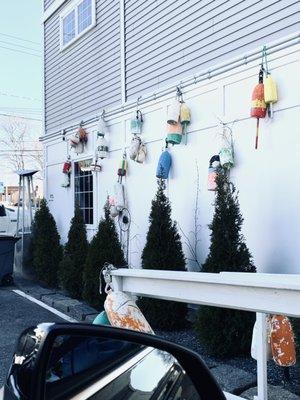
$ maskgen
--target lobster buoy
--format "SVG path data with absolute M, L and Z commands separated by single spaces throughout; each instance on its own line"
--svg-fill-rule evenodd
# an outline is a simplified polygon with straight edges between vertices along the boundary
M 132 138 L 129 150 L 129 158 L 138 163 L 144 163 L 146 158 L 147 152 L 146 146 L 145 145 L 142 141 L 140 137 L 136 135 Z
M 133 135 L 138 135 L 142 133 L 143 118 L 142 114 L 140 110 L 136 110 L 136 111 L 133 117 L 130 122 L 130 126 L 131 132 Z
M 64 174 L 63 181 L 61 185 L 61 187 L 66 188 L 70 187 L 71 184 L 70 179 L 70 174 Z
M 79 143 L 80 141 L 79 136 L 77 133 L 71 137 L 70 140 L 70 144 L 71 148 L 76 148 L 76 147 Z
M 117 175 L 119 176 L 120 180 L 120 182 L 125 175 L 126 177 L 128 167 L 128 163 L 126 159 L 126 155 L 124 153 L 122 160 L 120 161 L 119 168 L 118 167 Z
M 123 184 L 121 182 L 117 182 L 114 186 L 114 192 L 115 196 L 114 197 L 114 204 L 118 212 L 122 211 L 125 207 L 125 193 Z
M 171 125 L 175 125 L 179 122 L 180 116 L 180 111 L 181 105 L 180 101 L 176 98 L 177 99 L 174 99 L 170 106 L 169 105 L 167 119 L 167 123 Z
M 110 196 L 109 199 L 109 209 L 111 217 L 115 218 L 116 217 L 119 215 L 119 211 L 118 211 L 116 206 L 115 203 L 115 198 Z
M 187 129 L 188 125 L 191 123 L 191 113 L 189 108 L 184 101 L 181 103 L 180 112 L 180 120 L 182 127 L 183 134 L 187 135 Z
M 64 175 L 64 178 L 62 183 L 61 186 L 65 188 L 70 187 L 70 183 L 71 166 L 72 166 L 71 162 L 68 157 L 68 159 L 63 165 L 63 169 L 62 171 Z
M 131 141 L 129 149 L 129 158 L 135 161 L 138 155 L 139 149 L 141 144 L 141 140 L 139 136 L 134 135 L 134 136 Z
M 85 129 L 81 126 L 80 126 L 78 130 L 78 135 L 80 142 L 85 144 L 86 142 L 87 144 L 88 138 L 87 133 Z
M 98 132 L 97 135 L 96 146 L 96 150 L 97 154 L 100 159 L 103 159 L 108 157 L 109 147 L 108 149 L 108 144 L 102 132 Z
M 65 174 L 67 174 L 71 173 L 71 165 L 72 167 L 71 161 L 67 160 L 63 165 L 63 171 L 61 171 Z
M 271 328 L 270 339 L 273 358 L 275 363 L 280 366 L 285 367 L 292 366 L 296 364 L 296 356 L 295 341 L 292 326 L 289 320 L 286 316 L 282 315 L 273 315 L 271 321 Z
M 97 134 L 100 134 L 104 136 L 108 133 L 108 128 L 106 122 L 104 118 L 104 110 L 98 121 L 97 132 Z
M 142 141 L 139 147 L 138 153 L 135 160 L 136 162 L 141 164 L 145 162 L 147 153 L 147 149 L 145 144 Z
M 101 172 L 102 168 L 103 167 L 99 164 L 98 159 L 97 157 L 94 157 L 90 166 L 90 171 L 95 172 Z
M 251 113 L 251 117 L 256 118 L 257 120 L 256 130 L 255 149 L 259 148 L 258 147 L 259 125 L 259 121 L 261 118 L 265 118 L 266 114 L 266 105 L 264 95 L 263 71 L 263 66 L 261 66 L 261 68 L 259 72 L 259 82 L 255 87 L 252 94 Z
M 145 333 L 154 334 L 154 333 L 151 327 L 141 311 L 132 298 L 127 294 L 123 292 L 117 291 L 116 292 L 110 291 L 107 295 L 106 299 L 104 303 L 104 307 L 109 321 L 112 326 L 122 328 L 129 329 Z
M 218 167 L 220 166 L 220 156 L 218 155 L 213 155 L 215 156 L 211 157 L 209 164 L 208 175 L 208 191 L 215 191 L 217 190 L 217 186 L 216 181 Z
M 171 156 L 168 150 L 166 150 L 162 152 L 159 159 L 156 172 L 156 177 L 160 179 L 168 179 L 170 168 L 171 168 L 172 160 Z
M 253 329 L 251 347 L 251 357 L 256 360 L 257 360 L 257 352 L 258 348 L 257 346 L 259 335 L 258 331 L 257 322 L 255 322 Z M 272 358 L 272 353 L 270 343 L 270 335 L 271 329 L 270 316 L 267 316 L 266 319 L 266 356 L 267 360 L 271 360 Z
M 167 136 L 167 140 L 166 138 L 167 143 L 169 143 L 174 145 L 176 144 L 180 144 L 182 139 L 182 126 L 180 122 L 177 122 L 177 123 L 170 125 L 169 123 L 167 126 L 167 132 L 168 130 Z
M 103 311 L 99 313 L 93 321 L 92 324 L 97 325 L 111 325 L 107 316 L 106 312 L 104 311 Z
M 265 102 L 268 107 L 270 111 L 270 114 L 269 112 L 271 119 L 273 116 L 273 104 L 277 102 L 278 101 L 277 86 L 270 73 L 268 73 L 266 79 L 265 78 L 264 91 L 264 96 Z
M 222 147 L 219 153 L 220 160 L 220 164 L 223 168 L 227 169 L 231 169 L 234 165 L 234 159 L 233 150 L 232 146 L 226 146 Z

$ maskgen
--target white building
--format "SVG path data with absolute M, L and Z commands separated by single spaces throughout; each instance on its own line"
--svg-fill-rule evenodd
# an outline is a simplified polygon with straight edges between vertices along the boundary
M 63 240 L 66 240 L 76 196 L 85 214 L 89 236 L 94 236 L 108 194 L 112 194 L 117 177 L 117 169 L 123 153 L 131 142 L 130 120 L 136 109 L 137 99 L 144 118 L 142 137 L 147 147 L 147 160 L 143 165 L 129 160 L 128 175 L 123 181 L 131 217 L 129 255 L 129 262 L 134 267 L 140 267 L 140 257 L 145 240 L 151 203 L 156 191 L 156 172 L 157 162 L 165 142 L 167 111 L 176 93 L 176 86 L 180 86 L 185 100 L 192 113 L 192 122 L 188 129 L 187 141 L 171 148 L 172 166 L 166 190 L 172 203 L 173 217 L 192 242 L 197 185 L 197 165 L 199 173 L 199 197 L 198 218 L 201 225 L 198 255 L 200 262 L 205 261 L 209 245 L 209 224 L 213 215 L 214 192 L 207 191 L 208 164 L 211 157 L 219 152 L 221 144 L 219 119 L 229 124 L 233 131 L 236 165 L 231 172 L 231 178 L 239 192 L 240 205 L 244 218 L 243 232 L 258 271 L 281 273 L 299 273 L 300 223 L 299 201 L 300 187 L 298 182 L 300 143 L 299 110 L 300 104 L 300 26 L 299 19 L 300 3 L 296 1 L 247 0 L 243 1 L 190 1 L 94 0 L 45 0 L 44 24 L 45 40 L 45 133 L 43 140 L 45 155 L 45 195 L 56 221 Z M 254 148 L 256 120 L 250 117 L 252 91 L 258 80 L 258 73 L 264 44 L 267 50 L 269 68 L 278 86 L 279 101 L 274 106 L 274 116 L 260 121 L 259 148 Z M 102 171 L 82 177 L 85 194 L 79 193 L 74 183 L 79 161 L 91 159 L 94 155 L 98 120 L 104 108 L 108 126 L 109 158 L 102 161 Z M 81 121 L 88 134 L 88 143 L 82 155 L 70 150 L 69 139 L 76 131 Z M 71 184 L 69 188 L 60 187 L 63 180 L 62 167 L 69 155 L 72 162 Z M 190 257 L 187 246 L 185 246 L 186 257 Z

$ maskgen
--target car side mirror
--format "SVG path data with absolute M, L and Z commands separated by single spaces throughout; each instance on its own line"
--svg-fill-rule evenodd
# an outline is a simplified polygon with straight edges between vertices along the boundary
M 98 326 L 87 324 L 49 324 L 39 325 L 24 331 L 19 339 L 4 391 L 4 400 L 13 399 L 49 400 L 76 399 L 103 399 L 107 400 L 120 398 L 137 399 L 175 398 L 197 400 L 225 400 L 224 394 L 199 355 L 185 348 L 155 336 L 134 331 L 106 326 Z

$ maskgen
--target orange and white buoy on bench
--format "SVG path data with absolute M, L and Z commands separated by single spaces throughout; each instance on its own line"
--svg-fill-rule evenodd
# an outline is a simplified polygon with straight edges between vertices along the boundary
M 106 263 L 100 273 L 100 286 L 99 291 L 101 295 L 101 286 L 102 272 L 106 284 L 105 288 L 105 292 L 107 295 L 104 305 L 105 312 L 111 326 L 152 334 L 154 333 L 151 327 L 141 311 L 132 297 L 128 294 L 118 290 L 114 291 L 112 286 L 112 282 L 110 272 L 116 269 L 113 265 Z
M 294 335 L 291 323 L 287 317 L 283 315 L 273 315 L 271 319 L 271 326 L 270 339 L 272 354 L 274 360 L 277 365 L 284 367 L 288 367 L 292 366 L 296 364 L 296 352 Z
M 109 321 L 112 326 L 122 328 L 129 329 L 141 332 L 153 334 L 154 333 L 152 329 L 144 316 L 141 311 L 138 307 L 133 299 L 127 294 L 123 292 L 118 291 L 114 292 L 109 290 L 104 305 L 105 310 Z

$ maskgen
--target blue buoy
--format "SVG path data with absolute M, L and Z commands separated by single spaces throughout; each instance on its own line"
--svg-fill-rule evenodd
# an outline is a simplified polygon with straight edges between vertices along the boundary
M 172 160 L 170 153 L 166 150 L 160 155 L 156 172 L 156 177 L 162 179 L 168 179 L 170 168 L 171 168 Z

